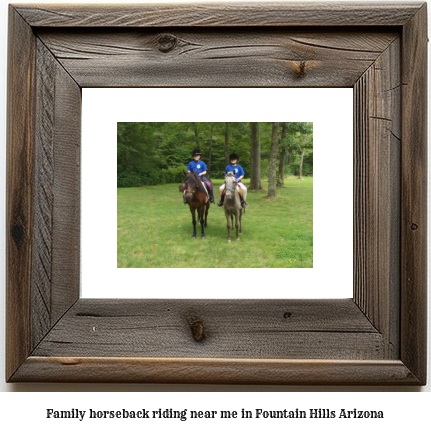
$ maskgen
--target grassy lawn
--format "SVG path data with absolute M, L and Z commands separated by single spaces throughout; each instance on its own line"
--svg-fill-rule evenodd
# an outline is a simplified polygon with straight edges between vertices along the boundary
M 205 231 L 206 239 L 200 239 L 200 224 L 198 228 L 198 239 L 192 239 L 192 222 L 188 205 L 184 205 L 177 184 L 117 189 L 117 267 L 122 268 L 184 268 L 188 267 L 201 268 L 308 268 L 313 266 L 313 178 L 306 178 L 302 181 L 290 176 L 285 182 L 286 187 L 277 189 L 278 196 L 273 199 L 267 199 L 267 184 L 263 183 L 264 190 L 257 192 L 248 191 L 246 212 L 243 218 L 243 233 L 239 242 L 233 238 L 231 245 L 227 243 L 227 232 L 224 211 L 215 204 L 211 204 L 208 217 L 208 226 Z M 215 198 L 218 203 L 218 189 L 221 181 L 214 180 Z

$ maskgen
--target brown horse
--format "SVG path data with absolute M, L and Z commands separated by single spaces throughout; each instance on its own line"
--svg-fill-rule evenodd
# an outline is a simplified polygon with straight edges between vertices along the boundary
M 183 180 L 185 191 L 184 195 L 187 203 L 188 203 L 192 217 L 193 229 L 193 238 L 196 238 L 196 212 L 197 212 L 201 228 L 201 238 L 205 238 L 205 234 L 204 229 L 207 225 L 207 217 L 210 204 L 206 190 L 201 180 L 197 177 L 196 173 L 188 172 Z

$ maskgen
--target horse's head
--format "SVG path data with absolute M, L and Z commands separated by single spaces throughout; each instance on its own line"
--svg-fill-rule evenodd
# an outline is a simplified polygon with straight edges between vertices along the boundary
M 237 186 L 237 182 L 235 176 L 232 172 L 228 172 L 225 177 L 225 198 L 227 199 L 231 199 L 235 197 L 236 188 Z
M 190 173 L 186 173 L 186 175 L 184 179 L 185 189 L 184 195 L 187 201 L 192 200 L 194 195 L 199 188 L 198 179 L 196 173 L 188 172 Z

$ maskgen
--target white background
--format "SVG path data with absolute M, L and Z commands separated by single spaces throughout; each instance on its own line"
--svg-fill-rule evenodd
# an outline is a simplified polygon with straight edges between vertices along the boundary
M 219 409 L 264 408 L 268 409 L 301 408 L 353 408 L 384 409 L 387 417 L 383 421 L 357 420 L 347 421 L 319 420 L 315 422 L 286 422 L 282 421 L 260 422 L 256 420 L 244 425 L 251 430 L 269 426 L 273 429 L 286 429 L 294 425 L 296 429 L 308 428 L 314 424 L 324 430 L 350 429 L 354 430 L 404 429 L 426 429 L 429 424 L 429 412 L 431 384 L 423 388 L 385 387 L 306 387 L 266 386 L 216 386 L 187 385 L 177 386 L 163 385 L 59 384 L 5 384 L 0 376 L 0 424 L 3 428 L 24 426 L 47 430 L 94 429 L 94 423 L 73 420 L 48 422 L 45 418 L 46 408 L 69 409 L 73 408 L 90 409 L 142 408 L 149 407 L 174 408 Z M 0 100 L 0 161 L 1 185 L 5 183 L 5 126 L 7 2 L 1 2 L 0 8 Z M 173 422 L 151 423 L 151 429 L 165 428 L 166 424 L 181 427 L 230 428 L 237 429 L 239 424 L 235 422 L 198 422 L 193 425 L 187 422 Z M 4 317 L 4 275 L 5 263 L 4 228 L 0 232 L 0 279 L 2 295 L 0 295 L 0 313 Z M 97 422 L 106 429 L 116 429 L 120 426 L 125 426 L 129 429 L 145 429 L 147 423 L 112 422 Z M 0 336 L 0 369 L 4 369 L 4 320 L 2 318 Z M 0 189 L 0 204 L 4 210 L 5 191 L 3 185 Z M 4 211 L 0 211 L 0 222 L 4 227 Z M 13 3 L 29 3 L 17 0 Z M 50 3 L 65 3 L 58 0 Z M 126 392 L 117 395 L 116 391 Z M 34 390 L 41 393 L 33 395 Z M 85 3 L 96 3 L 90 0 Z M 149 394 L 138 392 L 154 392 Z M 242 391 L 237 393 L 228 391 Z
M 159 89 L 153 89 L 83 89 L 82 197 L 82 297 L 91 298 L 162 298 L 351 298 L 353 275 L 353 217 L 352 213 L 353 199 L 353 89 L 213 89 Z M 197 269 L 193 274 L 198 280 L 204 272 L 207 279 L 205 289 L 197 283 L 190 283 L 189 269 L 117 269 L 117 225 L 116 162 L 117 138 L 116 131 L 117 121 L 234 121 L 284 121 L 313 122 L 314 140 L 313 144 L 314 167 L 313 268 L 241 269 Z M 183 203 L 175 184 L 172 189 L 178 197 L 178 218 L 171 222 L 191 225 L 190 213 Z M 238 277 L 238 271 L 241 278 L 241 285 L 235 288 L 219 280 Z M 213 204 L 209 217 L 225 218 L 223 213 Z M 197 100 L 212 100 L 211 106 L 203 110 Z M 283 283 L 266 283 L 269 278 L 283 279 Z M 245 233 L 242 240 L 245 254 L 247 237 Z M 243 223 L 246 231 L 247 212 Z M 190 237 L 190 248 L 195 245 Z M 253 210 L 252 206 L 246 211 L 250 214 Z

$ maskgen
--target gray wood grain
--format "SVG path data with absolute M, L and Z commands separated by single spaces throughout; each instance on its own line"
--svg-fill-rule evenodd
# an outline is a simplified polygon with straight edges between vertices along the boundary
M 109 382 L 118 383 L 131 382 L 165 383 L 228 384 L 270 384 L 275 385 L 284 384 L 301 385 L 305 384 L 318 385 L 396 385 L 400 386 L 417 385 L 418 382 L 401 361 L 345 360 L 296 360 L 282 359 L 260 360 L 204 358 L 150 358 L 52 357 L 29 357 L 16 374 L 15 381 L 59 382 L 106 382 L 109 375 Z
M 241 29 L 181 31 L 177 29 L 169 32 L 152 30 L 121 32 L 110 31 L 52 32 L 41 31 L 37 34 L 81 87 L 163 87 L 167 86 L 196 87 L 214 86 L 219 87 L 257 86 L 274 87 L 286 86 L 291 87 L 351 87 L 398 35 L 393 32 L 354 32 L 327 31 L 313 32 L 301 30 L 291 30 L 261 29 L 253 31 Z
M 198 27 L 251 26 L 255 27 L 268 26 L 388 26 L 400 26 L 410 20 L 415 14 L 422 3 L 418 2 L 383 3 L 355 2 L 299 3 L 279 2 L 259 4 L 247 3 L 222 3 L 210 2 L 190 5 L 164 4 L 139 6 L 131 4 L 125 5 L 29 5 L 16 5 L 17 10 L 31 26 L 38 27 L 182 27 Z
M 394 41 L 364 73 L 355 85 L 354 100 L 356 125 L 355 125 L 354 208 L 354 247 L 355 301 L 378 329 L 391 341 L 387 345 L 390 357 L 395 358 L 399 356 L 399 338 L 396 332 L 391 331 L 399 311 L 399 293 L 400 224 L 401 130 L 400 115 L 401 98 L 400 37 Z
M 35 132 L 34 212 L 33 219 L 34 226 L 33 245 L 32 284 L 31 289 L 34 306 L 32 312 L 32 329 L 33 345 L 37 345 L 52 326 L 79 297 L 79 251 L 80 235 L 79 231 L 80 209 L 80 138 L 75 131 L 80 129 L 80 89 L 45 46 L 37 39 L 37 98 Z
M 401 357 L 414 373 L 426 379 L 426 353 L 427 345 L 425 328 L 414 330 L 415 326 L 425 319 L 427 314 L 426 300 L 427 272 L 427 113 L 427 101 L 423 91 L 427 80 L 427 9 L 425 4 L 403 30 L 403 41 L 404 51 L 402 73 L 403 90 L 402 95 L 402 133 L 403 151 L 402 164 L 403 180 L 401 188 L 402 205 L 401 210 L 401 232 L 403 240 L 401 246 L 401 335 L 402 343 Z
M 13 9 L 9 12 L 9 29 L 12 36 L 8 45 L 8 60 L 7 139 L 8 143 L 6 161 L 7 165 L 6 232 L 6 244 L 7 261 L 6 279 L 7 289 L 6 296 L 7 304 L 6 323 L 7 327 L 6 342 L 7 355 L 6 364 L 6 373 L 8 377 L 26 359 L 32 347 L 30 324 L 31 292 L 30 285 L 31 281 L 32 239 L 33 228 L 32 223 L 34 193 L 31 186 L 34 167 L 32 161 L 34 154 L 32 139 L 34 131 L 34 114 L 35 110 L 34 81 L 35 43 L 29 27 Z
M 101 301 L 84 299 L 75 304 L 60 323 L 56 325 L 34 352 L 37 356 L 79 356 L 115 356 L 190 357 L 196 354 L 200 357 L 235 358 L 329 358 L 352 359 L 352 351 L 355 359 L 384 359 L 384 340 L 381 335 L 351 300 L 325 301 L 264 301 L 242 300 L 232 301 L 214 300 L 210 301 L 200 300 L 105 300 Z M 205 340 L 199 343 L 194 339 L 190 323 L 194 319 L 201 322 L 206 335 Z M 118 344 L 112 343 L 113 338 L 119 340 Z
M 55 115 L 54 140 L 54 173 L 53 191 L 54 199 L 52 209 L 53 216 L 52 237 L 52 287 L 51 304 L 52 314 L 51 318 L 53 323 L 63 315 L 79 297 L 80 281 L 80 196 L 81 178 L 80 174 L 81 156 L 81 135 L 76 132 L 81 130 L 81 89 L 57 61 L 55 80 L 55 102 L 53 107 Z
M 8 81 L 7 301 L 6 380 L 11 381 L 67 381 L 328 384 L 367 384 L 418 385 L 426 383 L 426 62 L 426 5 L 408 2 L 395 4 L 341 3 L 313 4 L 230 4 L 131 6 L 58 5 L 10 6 Z M 352 86 L 355 93 L 355 263 L 353 300 L 301 301 L 146 300 L 116 301 L 79 299 L 79 203 L 81 87 L 86 86 L 210 86 Z
M 35 152 L 34 195 L 34 218 L 36 227 L 34 233 L 34 249 L 32 257 L 32 284 L 31 289 L 33 306 L 32 315 L 32 344 L 36 345 L 42 339 L 52 326 L 51 314 L 52 266 L 53 201 L 54 197 L 54 126 L 55 118 L 54 111 L 50 108 L 54 107 L 55 93 L 55 86 L 52 82 L 56 74 L 56 61 L 43 44 L 37 43 L 36 70 L 36 87 L 38 91 L 37 103 L 35 111 L 36 119 L 35 124 L 36 130 Z

